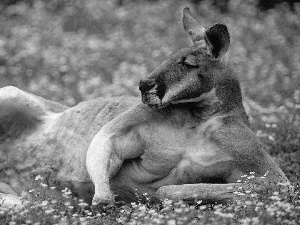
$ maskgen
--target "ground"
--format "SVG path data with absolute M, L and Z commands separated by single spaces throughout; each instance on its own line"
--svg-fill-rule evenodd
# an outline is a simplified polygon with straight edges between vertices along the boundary
M 39 222 L 43 224 L 74 220 L 86 224 L 89 214 L 99 222 L 116 221 L 123 223 L 127 222 L 154 223 L 183 224 L 197 222 L 201 224 L 229 224 L 237 222 L 243 224 L 281 224 L 281 220 L 288 224 L 297 224 L 300 220 L 299 216 L 300 136 L 299 126 L 300 120 L 300 41 L 300 6 L 296 4 L 293 12 L 287 7 L 283 6 L 264 12 L 259 11 L 255 6 L 254 1 L 231 0 L 227 13 L 220 13 L 207 0 L 195 5 L 187 1 L 125 1 L 122 7 L 111 1 L 85 0 L 59 3 L 52 1 L 32 1 L 34 5 L 28 5 L 24 2 L 1 9 L 0 20 L 0 87 L 12 85 L 24 90 L 70 106 L 74 105 L 81 101 L 95 98 L 99 96 L 109 97 L 125 94 L 139 96 L 138 85 L 139 80 L 158 66 L 173 51 L 189 44 L 180 22 L 182 7 L 189 5 L 204 26 L 219 22 L 227 25 L 232 38 L 228 57 L 239 76 L 243 90 L 245 105 L 250 115 L 252 129 L 267 147 L 270 153 L 292 182 L 298 192 L 293 199 L 285 199 L 281 193 L 269 193 L 264 200 L 255 200 L 256 196 L 251 197 L 253 201 L 235 204 L 226 208 L 219 206 L 213 210 L 198 205 L 185 208 L 181 203 L 165 202 L 160 206 L 149 207 L 145 202 L 108 209 L 105 215 L 92 211 L 74 210 L 71 200 L 62 196 L 57 199 L 50 195 L 51 187 L 46 187 L 38 178 L 36 191 L 38 196 L 25 210 L 14 212 L 0 211 L 1 219 L 6 224 L 32 223 Z

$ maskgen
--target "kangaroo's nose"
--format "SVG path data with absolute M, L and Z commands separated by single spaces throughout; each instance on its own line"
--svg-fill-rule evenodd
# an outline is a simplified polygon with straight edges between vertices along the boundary
M 140 81 L 139 90 L 143 93 L 152 89 L 156 84 L 156 82 L 152 79 L 144 79 Z

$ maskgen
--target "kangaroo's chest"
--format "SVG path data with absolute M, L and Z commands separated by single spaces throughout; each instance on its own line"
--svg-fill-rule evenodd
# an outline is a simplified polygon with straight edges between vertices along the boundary
M 142 128 L 141 131 L 141 135 L 145 144 L 144 158 L 146 156 L 150 157 L 153 155 L 159 155 L 164 158 L 164 156 L 168 157 L 172 157 L 172 155 L 180 155 L 182 156 L 192 152 L 196 153 L 201 151 L 201 149 L 207 149 L 206 153 L 211 155 L 214 151 L 207 151 L 212 148 L 210 139 L 212 132 L 222 126 L 221 119 L 219 118 L 213 118 L 204 122 L 199 122 L 177 123 L 173 123 L 173 121 L 160 121 L 154 124 L 151 124 Z
M 144 152 L 139 158 L 134 160 L 127 165 L 127 169 L 133 170 L 135 175 L 133 179 L 141 180 L 144 183 L 150 183 L 155 186 L 183 183 L 190 183 L 201 182 L 212 173 L 217 174 L 215 170 L 216 165 L 224 165 L 232 159 L 227 155 L 214 143 L 210 139 L 211 133 L 222 125 L 219 118 L 214 118 L 205 122 L 198 124 L 183 124 L 182 126 L 164 121 L 142 128 L 140 132 L 144 142 Z

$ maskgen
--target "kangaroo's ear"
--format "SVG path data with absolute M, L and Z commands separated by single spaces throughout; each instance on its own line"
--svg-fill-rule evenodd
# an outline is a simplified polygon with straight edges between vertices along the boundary
M 222 24 L 215 24 L 215 25 L 208 27 L 205 31 L 205 35 L 204 37 L 208 48 L 207 48 L 212 57 L 219 59 L 223 57 L 226 53 L 228 49 L 230 42 L 230 38 L 228 30 L 226 26 Z
M 213 58 L 218 59 L 222 58 L 226 53 L 228 49 L 230 42 L 230 38 L 228 30 L 226 26 L 222 24 L 216 24 L 207 28 L 205 28 L 192 16 L 188 7 L 183 8 L 183 26 L 185 30 L 190 36 L 195 46 L 198 46 L 206 49 L 208 54 L 212 56 Z
M 192 40 L 195 45 L 205 44 L 204 41 L 205 32 L 205 28 L 192 16 L 188 7 L 185 7 L 183 10 L 182 17 L 184 30 L 189 34 Z

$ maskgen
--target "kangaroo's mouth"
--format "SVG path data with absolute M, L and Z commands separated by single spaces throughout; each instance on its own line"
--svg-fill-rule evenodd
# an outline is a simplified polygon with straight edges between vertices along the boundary
M 165 89 L 163 85 L 160 85 L 158 84 L 154 81 L 147 79 L 143 80 L 141 80 L 139 90 L 141 91 L 142 101 L 145 104 L 153 108 L 162 108 L 166 106 L 168 104 L 164 104 L 162 100 L 165 94 Z
M 158 94 L 157 88 L 155 86 L 154 88 L 150 90 L 143 93 L 142 91 L 142 102 L 153 108 L 162 108 L 165 106 L 162 103 L 162 99 Z

